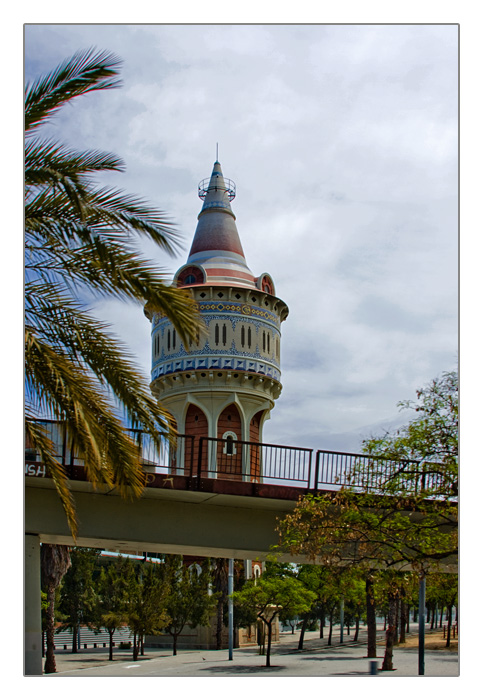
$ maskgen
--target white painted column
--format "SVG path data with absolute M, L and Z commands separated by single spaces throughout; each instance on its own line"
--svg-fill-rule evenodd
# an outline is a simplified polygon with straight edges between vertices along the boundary
M 24 672 L 25 676 L 36 675 L 42 675 L 42 641 L 41 618 L 41 579 L 40 556 L 40 538 L 36 535 L 25 534 L 24 555 L 25 559 L 24 582 L 24 647 L 25 651 Z

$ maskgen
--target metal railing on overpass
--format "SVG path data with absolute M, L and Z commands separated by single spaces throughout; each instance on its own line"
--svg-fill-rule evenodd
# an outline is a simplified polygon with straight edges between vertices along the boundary
M 199 488 L 203 479 L 215 479 L 290 486 L 308 491 L 325 490 L 335 490 L 348 487 L 362 491 L 405 491 L 418 492 L 430 490 L 434 492 L 445 488 L 443 465 L 413 460 L 396 460 L 381 456 L 331 451 L 238 440 L 180 435 L 170 440 L 163 438 L 157 446 L 148 433 L 137 429 L 126 429 L 138 448 L 140 462 L 145 473 L 189 476 L 191 488 Z M 83 461 L 78 455 L 74 441 L 66 435 L 63 423 L 56 421 L 40 421 L 53 444 L 56 457 L 73 480 L 82 471 Z M 42 475 L 42 466 L 39 454 L 27 444 L 25 449 L 26 475 Z

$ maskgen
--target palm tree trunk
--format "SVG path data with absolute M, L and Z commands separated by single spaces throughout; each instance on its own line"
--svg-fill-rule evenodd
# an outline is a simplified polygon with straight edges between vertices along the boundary
M 222 641 L 223 619 L 223 602 L 220 595 L 220 598 L 218 599 L 217 608 L 217 617 L 216 640 L 216 649 L 221 651 L 222 647 Z
M 42 544 L 41 553 L 41 567 L 42 581 L 47 591 L 47 597 L 48 607 L 46 615 L 46 659 L 44 669 L 44 673 L 56 673 L 54 636 L 55 630 L 55 614 L 54 610 L 55 602 L 55 592 L 70 564 L 69 548 L 64 545 L 56 545 Z
M 55 673 L 56 671 L 54 636 L 55 631 L 54 616 L 55 590 L 55 586 L 51 583 L 47 589 L 47 599 L 48 607 L 46 613 L 46 655 L 44 669 L 45 674 Z

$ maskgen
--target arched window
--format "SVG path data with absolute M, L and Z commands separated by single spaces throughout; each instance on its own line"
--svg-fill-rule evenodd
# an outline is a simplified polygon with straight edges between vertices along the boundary
M 224 346 L 226 346 L 227 338 L 227 329 L 226 324 L 223 324 L 222 333 L 222 341 Z
M 241 328 L 241 347 L 244 348 L 245 346 L 245 328 L 243 325 Z
M 168 330 L 167 337 L 167 348 L 168 352 L 170 351 L 171 347 L 171 332 L 172 331 Z
M 231 456 L 236 455 L 236 446 L 233 442 L 237 440 L 237 435 L 232 431 L 226 431 L 221 438 L 225 441 L 223 449 L 223 454 Z
M 176 347 L 176 331 L 177 330 L 173 329 L 173 351 Z
M 249 325 L 248 330 L 248 348 L 251 349 L 252 341 L 252 335 L 251 328 Z
M 270 353 L 270 333 L 267 333 L 267 352 Z
M 219 326 L 218 322 L 215 326 L 215 345 L 218 345 L 219 343 Z

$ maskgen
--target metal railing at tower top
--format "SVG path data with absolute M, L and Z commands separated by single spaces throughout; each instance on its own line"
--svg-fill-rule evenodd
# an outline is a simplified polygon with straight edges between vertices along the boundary
M 451 494 L 451 471 L 439 464 L 414 460 L 396 460 L 381 456 L 320 450 L 231 439 L 211 438 L 206 436 L 180 435 L 170 441 L 163 437 L 158 445 L 147 432 L 137 429 L 126 429 L 137 448 L 140 464 L 146 473 L 189 477 L 186 488 L 200 488 L 204 479 L 213 479 L 295 487 L 305 491 L 332 490 L 347 487 L 366 492 L 407 493 L 431 492 L 435 494 Z M 55 456 L 72 479 L 82 479 L 84 465 L 73 439 L 67 435 L 62 421 L 37 421 L 43 425 L 46 436 L 52 441 Z M 26 442 L 25 449 L 26 475 L 46 476 L 40 457 L 36 450 Z

